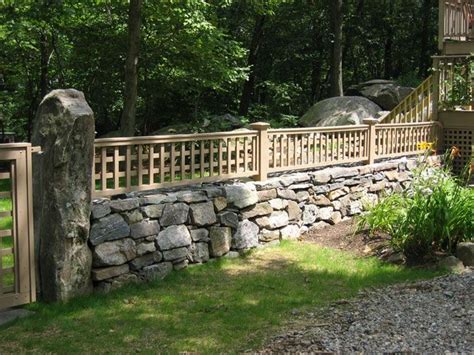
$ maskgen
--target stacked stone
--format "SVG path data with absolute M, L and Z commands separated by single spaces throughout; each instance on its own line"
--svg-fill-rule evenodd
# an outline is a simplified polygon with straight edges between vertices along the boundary
M 97 288 L 108 290 L 129 281 L 161 279 L 173 270 L 185 268 L 189 263 L 205 263 L 211 258 L 234 256 L 243 251 L 262 245 L 286 239 L 297 239 L 303 233 L 311 229 L 324 227 L 360 213 L 368 206 L 377 202 L 381 193 L 404 190 L 409 185 L 415 161 L 405 159 L 358 167 L 333 168 L 312 172 L 290 174 L 272 178 L 263 182 L 205 185 L 186 191 L 171 191 L 148 195 L 133 195 L 129 198 L 113 200 L 103 199 L 94 201 L 92 209 L 92 224 L 89 242 L 93 251 L 93 266 L 92 277 Z

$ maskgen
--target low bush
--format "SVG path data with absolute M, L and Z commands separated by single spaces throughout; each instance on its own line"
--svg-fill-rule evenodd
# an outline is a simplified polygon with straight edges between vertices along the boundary
M 369 208 L 367 213 L 359 217 L 358 224 L 358 231 L 368 228 L 371 233 L 382 232 L 390 235 L 393 248 L 404 253 L 408 260 L 414 261 L 429 255 L 437 251 L 454 252 L 456 246 L 459 242 L 474 239 L 474 190 L 466 186 L 463 181 L 451 175 L 449 169 L 450 164 L 446 164 L 444 168 L 435 168 L 424 165 L 414 172 L 414 176 L 410 188 L 404 192 L 391 194 L 382 199 L 379 204 Z

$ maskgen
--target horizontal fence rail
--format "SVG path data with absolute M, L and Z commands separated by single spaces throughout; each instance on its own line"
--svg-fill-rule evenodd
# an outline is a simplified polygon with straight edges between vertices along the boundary
M 353 126 L 301 128 L 287 129 L 269 129 L 270 125 L 263 123 L 251 124 L 252 130 L 203 134 L 199 134 L 99 139 L 95 140 L 94 176 L 92 189 L 94 197 L 110 196 L 122 193 L 147 190 L 164 187 L 249 177 L 264 181 L 270 173 L 350 163 L 373 163 L 376 158 L 385 158 L 416 154 L 424 151 L 422 142 L 436 142 L 438 133 L 438 122 L 416 122 L 388 124 L 379 124 L 379 120 L 367 119 L 364 124 Z
M 433 80 L 433 76 L 429 76 L 426 80 L 415 89 L 411 94 L 406 97 L 387 115 L 382 119 L 383 123 L 401 123 L 424 122 L 431 121 L 433 117 L 433 95 L 434 91 Z
M 440 0 L 440 27 L 440 34 L 439 32 L 440 43 L 447 39 L 451 40 L 464 41 L 474 37 L 473 25 L 474 5 L 474 0 Z
M 440 126 L 438 122 L 429 122 L 426 123 L 392 124 L 385 124 L 377 125 L 375 129 L 375 153 L 378 158 L 382 158 L 395 157 L 422 153 L 426 151 L 426 147 L 432 144 L 433 148 L 436 146 L 438 134 L 440 133 Z
M 358 125 L 360 126 L 331 127 L 299 129 L 274 129 L 268 131 L 269 147 L 269 171 L 274 172 L 295 169 L 314 167 L 344 163 L 361 162 L 367 160 L 368 152 L 367 148 L 368 142 L 368 125 Z
M 156 188 L 172 185 L 210 181 L 233 178 L 253 176 L 258 173 L 257 155 L 258 131 L 245 131 L 243 132 L 230 132 L 206 134 L 159 136 L 128 138 L 96 139 L 95 144 L 95 152 L 93 189 L 95 197 Z

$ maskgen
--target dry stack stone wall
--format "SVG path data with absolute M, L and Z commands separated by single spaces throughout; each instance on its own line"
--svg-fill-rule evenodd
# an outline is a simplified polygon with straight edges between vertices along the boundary
M 368 204 L 376 203 L 382 193 L 401 191 L 409 185 L 416 159 L 403 159 L 370 165 L 342 168 L 331 168 L 312 172 L 296 173 L 271 178 L 263 182 L 255 182 L 203 185 L 180 191 L 157 191 L 139 194 L 132 194 L 122 199 L 109 199 L 94 200 L 92 208 L 92 219 L 89 242 L 93 255 L 92 277 L 96 288 L 106 291 L 131 281 L 161 279 L 173 270 L 185 268 L 190 263 L 204 263 L 213 258 L 238 256 L 242 251 L 286 239 L 295 239 L 309 230 L 337 223 L 344 219 L 361 213 Z

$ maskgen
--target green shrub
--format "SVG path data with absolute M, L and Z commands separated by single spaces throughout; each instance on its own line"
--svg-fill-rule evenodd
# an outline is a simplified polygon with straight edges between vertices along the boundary
M 457 243 L 467 240 L 472 240 L 474 236 L 474 190 L 465 186 L 456 178 L 450 175 L 448 168 L 433 168 L 425 165 L 415 172 L 411 187 L 404 192 L 391 194 L 382 199 L 380 203 L 370 208 L 367 213 L 359 217 L 358 224 L 358 231 L 368 228 L 370 233 L 383 232 L 390 235 L 393 248 L 398 251 L 403 251 L 407 258 L 412 261 L 426 256 L 436 251 L 454 252 Z

